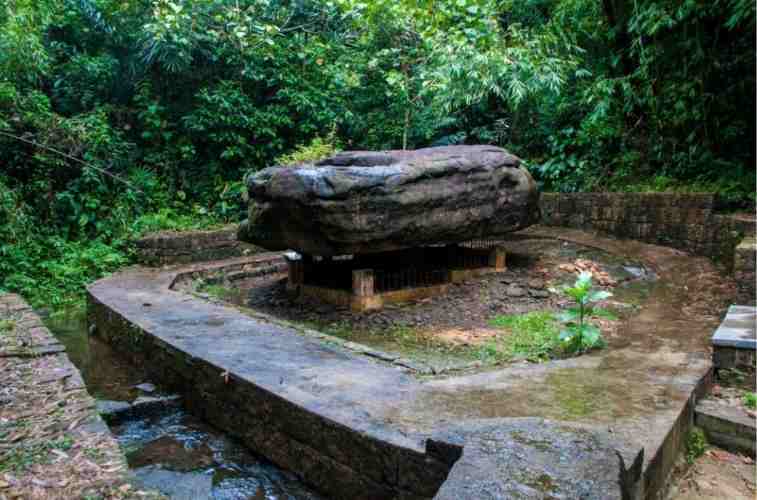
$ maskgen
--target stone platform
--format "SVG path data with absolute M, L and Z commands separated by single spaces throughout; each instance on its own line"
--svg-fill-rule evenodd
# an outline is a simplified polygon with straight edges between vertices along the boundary
M 654 245 L 595 237 L 578 231 L 539 228 L 527 231 L 530 236 L 563 239 L 617 253 L 649 266 L 660 278 L 639 310 L 623 328 L 621 339 L 596 354 L 538 364 L 513 364 L 492 371 L 441 378 L 420 378 L 413 371 L 318 340 L 272 318 L 204 301 L 172 289 L 174 283 L 215 263 L 161 269 L 133 268 L 99 281 L 88 288 L 89 316 L 99 335 L 150 368 L 155 377 L 181 393 L 188 408 L 325 493 L 336 499 L 513 498 L 514 491 L 522 498 L 659 498 L 692 420 L 694 403 L 709 382 L 711 367 L 708 350 L 709 338 L 724 307 L 718 276 L 708 260 Z M 278 253 L 225 262 L 250 269 L 281 260 Z
M 443 248 L 420 248 L 409 251 L 370 255 L 366 264 L 360 264 L 366 257 L 354 259 L 315 261 L 311 258 L 289 251 L 285 256 L 288 269 L 287 289 L 290 294 L 307 296 L 334 305 L 347 307 L 356 312 L 362 312 L 382 309 L 385 305 L 402 303 L 441 295 L 447 292 L 450 285 L 490 273 L 500 273 L 506 271 L 506 254 L 504 249 L 499 247 L 485 248 L 469 248 L 455 245 Z M 433 257 L 433 253 L 442 254 L 442 259 L 435 267 L 424 262 Z M 375 270 L 370 262 L 376 263 L 381 267 Z
M 723 321 L 712 337 L 713 353 L 713 361 L 716 369 L 723 369 L 736 368 L 754 372 L 755 368 L 757 347 L 757 331 L 756 327 L 757 317 L 757 308 L 749 306 L 731 305 Z

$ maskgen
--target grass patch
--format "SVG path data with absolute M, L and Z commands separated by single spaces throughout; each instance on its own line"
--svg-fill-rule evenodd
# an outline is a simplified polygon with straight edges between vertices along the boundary
M 482 350 L 482 357 L 487 358 L 493 357 L 497 359 L 508 360 L 520 358 L 538 362 L 558 357 L 562 350 L 559 338 L 559 326 L 552 313 L 547 311 L 533 311 L 525 314 L 497 316 L 490 321 L 491 326 L 508 330 L 508 335 L 491 341 Z
M 744 406 L 750 409 L 757 409 L 757 393 L 753 392 L 747 392 L 743 395 L 742 399 Z
M 235 292 L 233 289 L 226 287 L 222 285 L 212 284 L 204 284 L 198 287 L 198 292 L 207 294 L 211 297 L 222 300 L 225 300 L 233 296 Z

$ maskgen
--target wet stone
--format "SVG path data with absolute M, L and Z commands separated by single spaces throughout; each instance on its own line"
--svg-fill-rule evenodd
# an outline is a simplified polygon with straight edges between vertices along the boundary
M 203 473 L 181 472 L 165 470 L 157 466 L 148 466 L 135 471 L 136 480 L 141 483 L 146 487 L 152 489 L 158 489 L 169 497 L 174 500 L 202 500 L 211 498 L 212 486 L 212 476 Z
M 155 392 L 156 388 L 154 384 L 148 383 L 143 383 L 135 386 L 135 388 L 143 392 L 147 393 L 151 393 Z
M 509 419 L 467 422 L 452 430 L 433 436 L 433 442 L 455 443 L 464 447 L 464 453 L 454 465 L 445 483 L 434 498 L 438 500 L 483 499 L 539 499 L 552 498 L 609 500 L 631 498 L 631 488 L 621 483 L 627 476 L 631 484 L 633 474 L 627 471 L 612 445 L 598 436 L 586 431 L 567 428 L 553 422 L 537 418 Z

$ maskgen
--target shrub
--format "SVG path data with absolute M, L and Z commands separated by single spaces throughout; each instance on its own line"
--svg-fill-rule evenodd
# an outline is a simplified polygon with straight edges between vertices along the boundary
M 574 352 L 584 352 L 596 348 L 604 347 L 604 342 L 600 329 L 587 321 L 592 314 L 594 308 L 593 304 L 611 297 L 612 293 L 601 290 L 593 290 L 592 274 L 588 272 L 582 272 L 573 286 L 563 286 L 559 291 L 576 301 L 576 306 L 569 308 L 561 313 L 558 318 L 566 327 L 560 332 L 559 337 L 567 350 Z
M 334 133 L 332 132 L 324 140 L 320 137 L 316 137 L 307 145 L 301 145 L 296 147 L 294 151 L 277 157 L 275 161 L 276 165 L 286 166 L 310 164 L 330 156 L 338 152 L 340 148 L 338 147 Z
M 688 433 L 686 439 L 686 459 L 689 464 L 692 464 L 698 458 L 704 454 L 708 445 L 706 437 L 703 430 L 697 427 L 693 427 Z
M 757 409 L 757 393 L 752 392 L 748 392 L 743 395 L 742 400 L 744 405 L 748 408 L 753 409 Z

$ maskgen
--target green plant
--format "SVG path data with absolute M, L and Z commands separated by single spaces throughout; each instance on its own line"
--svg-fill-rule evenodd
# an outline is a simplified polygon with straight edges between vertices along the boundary
M 593 304 L 607 299 L 613 295 L 609 291 L 593 290 L 592 273 L 582 271 L 573 286 L 563 286 L 559 291 L 575 301 L 576 305 L 560 313 L 557 319 L 566 325 L 559 335 L 560 340 L 570 352 L 583 352 L 604 346 L 604 341 L 599 328 L 588 322 L 594 308 Z
M 726 368 L 718 370 L 717 375 L 719 380 L 722 384 L 731 385 L 741 385 L 745 383 L 747 375 L 745 372 L 737 368 Z
M 277 157 L 274 161 L 275 165 L 288 166 L 295 166 L 312 163 L 330 156 L 339 151 L 334 131 L 324 139 L 318 136 L 312 139 L 308 145 L 301 145 L 296 147 L 294 151 Z
M 703 430 L 697 427 L 693 427 L 687 434 L 685 443 L 686 445 L 686 459 L 689 464 L 693 463 L 701 456 L 705 453 L 708 445 L 706 436 Z
M 198 287 L 198 291 L 205 293 L 210 296 L 217 299 L 225 300 L 234 295 L 235 291 L 227 286 L 216 284 L 204 284 Z
M 747 408 L 752 409 L 757 409 L 757 393 L 753 392 L 746 392 L 742 398 L 743 403 Z

